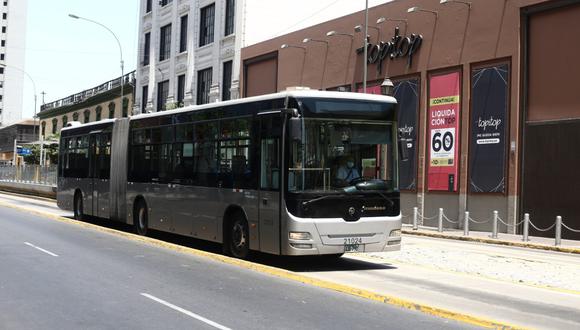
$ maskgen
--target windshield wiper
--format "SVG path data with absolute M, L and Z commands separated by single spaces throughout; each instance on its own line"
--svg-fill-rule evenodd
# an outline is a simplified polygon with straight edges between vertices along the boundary
M 318 201 L 323 200 L 330 197 L 343 197 L 346 195 L 342 194 L 328 194 L 330 195 L 325 195 L 306 201 L 302 202 L 302 206 L 304 207 L 309 205 L 310 204 Z

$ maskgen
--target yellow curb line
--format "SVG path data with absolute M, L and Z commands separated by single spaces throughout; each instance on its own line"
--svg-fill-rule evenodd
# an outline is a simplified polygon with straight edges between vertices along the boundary
M 482 327 L 496 329 L 525 329 L 525 328 L 466 314 L 459 313 L 427 305 L 417 303 L 391 296 L 379 294 L 366 290 L 335 283 L 329 281 L 316 279 L 293 272 L 269 266 L 263 265 L 195 249 L 174 244 L 147 237 L 141 236 L 70 219 L 47 212 L 29 209 L 25 207 L 14 205 L 0 201 L 0 206 L 8 207 L 14 209 L 38 215 L 62 222 L 80 226 L 102 232 L 119 236 L 140 242 L 195 256 L 204 257 L 227 264 L 238 266 L 273 276 L 340 292 L 366 299 L 417 311 L 426 314 Z
M 401 233 L 412 235 L 446 239 L 484 243 L 517 247 L 528 248 L 548 251 L 552 251 L 575 254 L 580 254 L 580 249 L 576 248 L 570 248 L 536 244 L 531 243 L 515 242 L 473 237 L 465 236 L 459 236 L 437 233 L 425 232 L 421 232 L 410 230 L 403 229 Z

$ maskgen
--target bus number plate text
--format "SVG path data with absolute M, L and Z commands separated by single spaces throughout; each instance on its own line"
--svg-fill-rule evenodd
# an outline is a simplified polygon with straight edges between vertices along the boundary
M 344 238 L 344 251 L 348 253 L 349 252 L 364 252 L 364 246 L 362 243 L 362 238 L 358 237 L 353 237 L 355 238 Z

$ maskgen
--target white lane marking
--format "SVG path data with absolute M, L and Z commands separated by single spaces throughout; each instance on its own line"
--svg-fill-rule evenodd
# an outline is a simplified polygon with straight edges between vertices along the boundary
M 187 315 L 214 327 L 221 330 L 231 330 L 231 328 L 226 327 L 208 319 L 189 311 L 177 306 L 158 298 L 153 296 L 146 293 L 141 293 L 141 295 L 145 297 L 155 301 L 168 307 Z
M 43 249 L 28 242 L 25 242 L 23 243 L 29 246 L 45 253 L 55 257 L 58 257 L 58 255 L 51 252 L 47 250 Z

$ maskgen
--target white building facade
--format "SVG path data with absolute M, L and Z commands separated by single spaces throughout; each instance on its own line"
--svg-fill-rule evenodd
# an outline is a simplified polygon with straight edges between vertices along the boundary
M 7 126 L 17 122 L 22 119 L 24 76 L 26 37 L 27 5 L 27 0 L 3 0 L 0 6 L 0 20 L 1 24 L 0 43 L 0 126 Z
M 140 0 L 139 55 L 136 77 L 136 95 L 133 113 L 153 112 L 176 108 L 193 104 L 201 104 L 222 100 L 234 99 L 239 97 L 240 50 L 242 45 L 244 0 Z

